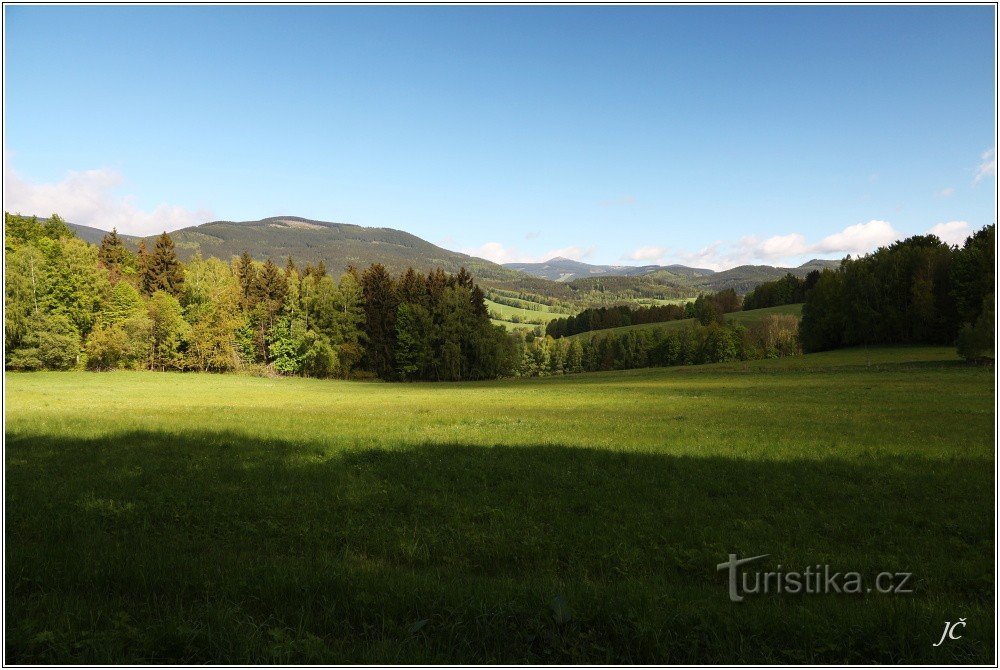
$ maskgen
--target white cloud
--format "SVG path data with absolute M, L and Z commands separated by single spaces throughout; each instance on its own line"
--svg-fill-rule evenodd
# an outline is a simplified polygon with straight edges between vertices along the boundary
M 150 212 L 143 211 L 136 206 L 134 197 L 114 193 L 123 183 L 123 176 L 116 171 L 105 168 L 68 173 L 63 180 L 52 183 L 29 183 L 13 169 L 5 153 L 3 171 L 4 191 L 3 195 L 4 209 L 13 213 L 44 216 L 56 213 L 69 222 L 109 230 L 113 227 L 126 234 L 149 234 L 177 229 L 206 222 L 214 218 L 210 210 L 192 211 L 176 205 L 161 204 Z
M 525 239 L 534 239 L 540 236 L 540 231 L 530 231 L 525 234 Z
M 994 147 L 981 154 L 981 163 L 978 165 L 974 179 L 973 184 L 977 184 L 983 179 L 996 176 L 997 161 L 996 154 L 996 148 Z
M 947 198 L 951 196 L 956 192 L 955 188 L 948 187 L 943 189 L 942 189 L 936 193 L 936 196 L 940 198 Z
M 965 241 L 972 233 L 968 222 L 964 221 L 948 221 L 950 222 L 941 223 L 934 225 L 927 233 L 935 235 L 943 241 L 952 245 L 963 245 Z
M 519 251 L 512 248 L 508 248 L 497 242 L 488 242 L 476 248 L 464 248 L 460 250 L 462 253 L 481 258 L 500 264 L 518 262 L 531 262 Z
M 676 254 L 677 262 L 684 265 L 691 267 L 705 268 L 715 270 L 721 270 L 733 267 L 742 263 L 740 262 L 735 262 L 732 255 L 724 253 L 720 253 L 720 249 L 723 245 L 723 241 L 716 241 L 694 253 L 682 252 Z
M 645 246 L 637 249 L 627 256 L 623 257 L 623 260 L 645 261 L 652 262 L 657 262 L 665 256 L 669 248 L 657 246 Z
M 809 248 L 803 235 L 796 233 L 780 236 L 774 236 L 761 242 L 749 245 L 753 257 L 764 259 L 776 259 L 799 255 L 807 252 Z
M 746 236 L 732 242 L 717 241 L 695 253 L 680 252 L 673 255 L 674 260 L 685 265 L 720 270 L 751 264 L 768 264 L 777 265 L 798 264 L 808 256 L 843 256 L 847 254 L 858 255 L 866 253 L 905 237 L 887 221 L 874 220 L 850 226 L 815 243 L 809 243 L 803 234 L 795 233 L 770 237 L 762 240 L 754 236 Z
M 543 262 L 556 257 L 561 257 L 576 260 L 581 260 L 592 255 L 597 247 L 582 248 L 578 246 L 571 246 L 552 250 L 540 255 L 531 254 L 512 247 L 507 247 L 497 242 L 490 242 L 475 248 L 464 248 L 459 251 L 463 253 L 492 261 L 499 264 L 512 263 L 534 263 Z
M 902 234 L 895 230 L 889 222 L 878 220 L 871 221 L 850 226 L 839 232 L 825 238 L 818 244 L 808 248 L 803 252 L 863 254 L 901 238 Z

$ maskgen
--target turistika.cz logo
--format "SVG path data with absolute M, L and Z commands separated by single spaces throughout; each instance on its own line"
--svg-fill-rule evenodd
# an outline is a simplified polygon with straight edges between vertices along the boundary
M 912 572 L 880 572 L 868 586 L 859 572 L 840 572 L 832 570 L 829 565 L 818 564 L 801 571 L 786 571 L 778 564 L 776 571 L 754 572 L 739 569 L 744 565 L 767 558 L 768 554 L 739 559 L 736 554 L 729 554 L 728 561 L 716 565 L 719 571 L 727 570 L 730 601 L 741 602 L 746 595 L 787 594 L 859 594 L 875 592 L 881 594 L 912 594 Z

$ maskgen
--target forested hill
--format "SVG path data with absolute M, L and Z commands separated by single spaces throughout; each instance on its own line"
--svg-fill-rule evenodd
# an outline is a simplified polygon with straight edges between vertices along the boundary
M 743 295 L 765 282 L 774 281 L 789 274 L 801 279 L 805 278 L 813 270 L 833 269 L 839 266 L 841 261 L 815 259 L 794 268 L 788 268 L 765 265 L 744 265 L 692 279 L 691 282 L 701 290 L 713 292 L 729 289 L 735 290 L 738 294 Z
M 326 266 L 338 272 L 350 265 L 366 267 L 372 263 L 382 263 L 391 273 L 401 273 L 411 266 L 424 270 L 440 267 L 449 272 L 456 272 L 463 266 L 479 279 L 513 280 L 524 275 L 483 259 L 444 249 L 404 231 L 387 228 L 374 228 L 342 223 L 324 222 L 292 216 L 277 216 L 254 221 L 215 221 L 170 232 L 179 257 L 187 261 L 199 251 L 203 257 L 215 257 L 226 260 L 247 251 L 257 260 L 273 259 L 278 262 L 290 256 L 305 263 L 325 262 Z M 76 233 L 85 240 L 98 243 L 105 232 L 92 228 L 70 224 Z M 151 248 L 156 236 L 145 238 L 146 246 Z M 134 246 L 142 238 L 125 237 Z
M 714 291 L 732 288 L 740 293 L 745 293 L 761 282 L 774 280 L 789 273 L 803 278 L 812 269 L 836 268 L 841 261 L 814 259 L 796 268 L 788 268 L 763 265 L 746 265 L 719 272 L 709 269 L 675 265 L 662 266 L 658 265 L 632 266 L 606 265 L 594 265 L 557 256 L 542 263 L 507 263 L 504 267 L 527 273 L 534 276 L 562 282 L 603 277 L 649 277 L 663 284 L 694 287 Z
M 277 216 L 254 221 L 215 221 L 170 232 L 179 257 L 186 262 L 196 254 L 228 260 L 247 250 L 256 261 L 271 259 L 279 263 L 290 256 L 300 262 L 317 264 L 321 261 L 334 272 L 340 272 L 350 264 L 360 268 L 380 262 L 392 273 L 400 274 L 410 267 L 424 271 L 439 267 L 452 274 L 464 266 L 486 287 L 522 292 L 584 306 L 641 298 L 692 297 L 703 292 L 716 292 L 732 288 L 742 296 L 763 282 L 776 280 L 789 272 L 801 278 L 813 269 L 838 265 L 839 261 L 812 261 L 797 268 L 781 268 L 770 266 L 743 266 L 720 272 L 683 266 L 595 266 L 567 259 L 553 259 L 544 264 L 524 264 L 516 267 L 500 265 L 483 259 L 444 249 L 405 231 L 312 220 L 293 216 Z M 106 231 L 70 223 L 71 227 L 80 238 L 98 245 Z M 144 238 L 121 235 L 133 251 L 141 240 L 151 249 L 156 236 Z

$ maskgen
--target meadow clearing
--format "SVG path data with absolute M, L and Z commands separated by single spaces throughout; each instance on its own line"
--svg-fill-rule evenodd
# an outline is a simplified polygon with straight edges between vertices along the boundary
M 785 359 L 489 382 L 399 384 L 201 374 L 44 372 L 6 374 L 7 663 L 555 663 L 993 663 L 994 543 L 993 369 L 961 363 L 951 347 L 845 349 Z M 914 594 L 759 595 L 731 603 L 724 574 L 715 568 L 731 554 L 771 556 L 763 567 L 797 569 L 820 563 L 872 577 L 882 571 L 912 571 Z M 935 647 L 945 621 L 966 620 L 964 637 Z
M 502 325 L 508 330 L 533 329 L 538 325 L 543 325 L 554 319 L 567 316 L 566 314 L 553 310 L 549 306 L 524 300 L 516 301 L 524 307 L 516 307 L 486 299 L 485 304 L 491 315 L 491 321 L 496 325 Z

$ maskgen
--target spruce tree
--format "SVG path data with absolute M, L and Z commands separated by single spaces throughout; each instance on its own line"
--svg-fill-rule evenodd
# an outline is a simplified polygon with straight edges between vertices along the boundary
M 244 309 L 250 309 L 256 304 L 255 295 L 255 288 L 257 284 L 257 271 L 252 258 L 248 252 L 244 251 L 237 262 L 236 267 L 236 271 L 239 282 L 241 294 L 241 301 Z
M 395 321 L 398 301 L 390 275 L 382 264 L 372 264 L 361 276 L 362 295 L 365 308 L 368 362 L 370 369 L 383 379 L 391 379 L 395 372 L 393 353 L 395 342 Z
M 174 242 L 167 233 L 163 232 L 157 239 L 152 253 L 147 255 L 145 266 L 143 270 L 142 285 L 144 292 L 150 295 L 156 291 L 161 290 L 175 297 L 179 297 L 183 289 L 184 275 L 183 268 L 177 257 Z
M 476 316 L 487 318 L 489 317 L 488 309 L 485 302 L 485 295 L 481 288 L 477 285 L 474 285 L 471 294 L 471 301 L 473 312 Z
M 455 280 L 458 286 L 466 288 L 470 290 L 473 288 L 473 279 L 471 275 L 464 266 L 463 266 L 455 277 Z
M 121 237 L 117 233 L 114 227 L 111 232 L 106 234 L 102 239 L 98 253 L 99 262 L 109 271 L 109 277 L 112 283 L 117 283 L 126 268 L 133 268 L 134 260 L 133 255 L 125 245 Z
M 283 304 L 288 292 L 288 281 L 285 275 L 279 270 L 277 265 L 269 258 L 262 266 L 257 276 L 256 289 L 256 294 L 259 299 L 271 302 L 275 311 L 279 310 Z
M 140 240 L 138 247 L 137 258 L 138 282 L 140 291 L 147 296 L 152 294 L 156 290 L 147 283 L 150 276 L 150 267 L 151 257 L 148 251 L 144 240 Z

